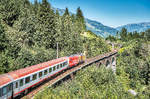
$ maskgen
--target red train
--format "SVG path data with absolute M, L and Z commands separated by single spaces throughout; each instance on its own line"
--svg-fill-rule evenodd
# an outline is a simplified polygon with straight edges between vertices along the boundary
M 55 75 L 60 72 L 66 69 L 74 66 L 85 61 L 85 55 L 81 54 L 76 54 L 78 55 L 73 55 L 68 57 L 64 57 L 56 59 L 46 62 L 35 65 L 21 69 L 4 74 L 0 75 L 0 99 L 8 99 L 13 98 L 21 94 L 25 94 L 29 91 L 28 90 L 42 82 L 47 79 L 54 75 Z

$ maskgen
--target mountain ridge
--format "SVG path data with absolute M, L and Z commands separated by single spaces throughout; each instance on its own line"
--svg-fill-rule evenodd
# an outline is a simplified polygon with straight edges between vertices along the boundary
M 132 23 L 120 26 L 116 28 L 119 32 L 122 28 L 126 28 L 128 31 L 129 32 L 134 32 L 135 31 L 139 32 L 143 32 L 150 28 L 150 22 L 141 22 L 137 23 Z

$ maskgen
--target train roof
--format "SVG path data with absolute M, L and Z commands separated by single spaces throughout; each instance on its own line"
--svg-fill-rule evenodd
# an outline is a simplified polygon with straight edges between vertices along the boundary
M 0 76 L 0 87 L 3 85 L 8 83 L 11 82 L 10 76 L 9 78 L 7 74 L 3 74 L 1 75 Z
M 7 83 L 11 81 L 11 79 L 6 75 L 10 75 L 8 76 L 12 77 L 12 79 L 16 80 L 17 79 L 27 75 L 38 71 L 53 65 L 58 63 L 61 62 L 62 62 L 68 59 L 68 57 L 64 57 L 56 59 L 46 62 L 31 66 L 17 70 L 4 74 L 0 75 L 0 86 Z

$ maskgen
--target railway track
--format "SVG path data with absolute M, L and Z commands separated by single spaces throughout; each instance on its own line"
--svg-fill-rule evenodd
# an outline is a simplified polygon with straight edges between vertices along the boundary
M 20 98 L 22 99 L 32 99 L 35 95 L 36 94 L 39 92 L 43 91 L 44 89 L 53 85 L 67 76 L 70 75 L 75 72 L 83 68 L 88 66 L 89 65 L 93 63 L 95 63 L 100 60 L 102 60 L 113 55 L 117 53 L 117 51 L 112 51 L 114 52 L 111 52 L 101 55 L 91 58 L 87 59 L 85 62 L 85 63 L 79 65 L 73 68 L 69 69 L 62 73 L 60 73 L 62 74 L 55 77 L 56 78 L 51 79 L 43 84 L 42 84 L 35 88 L 30 92 L 26 95 L 24 96 Z

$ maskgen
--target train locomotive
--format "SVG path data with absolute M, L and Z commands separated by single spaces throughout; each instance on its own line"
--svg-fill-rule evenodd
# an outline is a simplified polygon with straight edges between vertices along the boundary
M 69 68 L 73 68 L 75 66 L 84 62 L 86 58 L 85 55 L 81 54 L 77 54 L 75 55 L 63 57 L 46 62 L 31 66 L 17 70 L 4 74 L 0 75 L 0 99 L 9 99 L 17 97 L 19 95 L 25 94 L 32 88 L 36 86 L 44 81 L 61 72 Z

